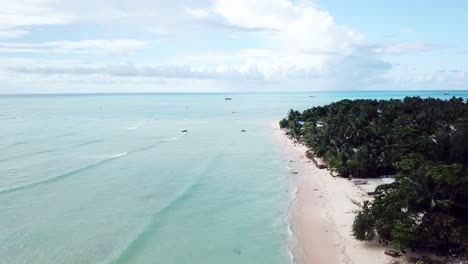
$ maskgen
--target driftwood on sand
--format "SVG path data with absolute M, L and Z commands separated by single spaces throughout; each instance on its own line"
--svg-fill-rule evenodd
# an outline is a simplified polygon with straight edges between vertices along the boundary
M 315 165 L 317 168 L 322 169 L 326 169 L 328 168 L 327 165 L 318 163 L 316 159 L 315 160 L 315 155 L 313 151 L 313 149 L 312 151 L 311 149 L 306 152 L 306 157 L 310 159 Z

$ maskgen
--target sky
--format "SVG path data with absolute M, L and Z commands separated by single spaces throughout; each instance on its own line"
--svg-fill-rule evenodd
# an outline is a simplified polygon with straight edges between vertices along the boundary
M 365 0 L 354 1 L 330 0 L 131 0 L 0 0 L 0 93 L 76 93 L 135 92 L 235 92 L 266 91 L 393 90 L 445 90 L 468 89 L 468 15 L 468 1 L 402 0 L 385 1 Z

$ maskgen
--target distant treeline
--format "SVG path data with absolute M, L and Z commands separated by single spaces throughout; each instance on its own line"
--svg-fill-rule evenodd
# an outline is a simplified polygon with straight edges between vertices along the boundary
M 431 98 L 407 97 L 402 100 L 344 100 L 324 106 L 315 107 L 302 112 L 291 110 L 286 118 L 280 121 L 280 126 L 288 130 L 289 135 L 313 149 L 316 155 L 328 163 L 329 167 L 343 177 L 375 177 L 383 175 L 395 175 L 395 183 L 377 186 L 375 200 L 364 203 L 356 217 L 353 227 L 354 236 L 360 240 L 371 240 L 377 235 L 382 239 L 391 240 L 396 248 L 415 247 L 425 245 L 447 250 L 456 246 L 466 246 L 468 239 L 468 105 L 461 97 L 444 100 Z

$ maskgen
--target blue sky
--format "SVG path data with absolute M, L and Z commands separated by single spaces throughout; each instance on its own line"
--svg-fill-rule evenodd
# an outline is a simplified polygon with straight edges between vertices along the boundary
M 341 90 L 432 90 L 468 89 L 468 37 L 466 33 L 468 1 L 416 1 L 268 0 L 178 0 L 170 1 L 152 0 L 83 0 L 79 1 L 53 0 L 0 0 L 2 7 L 0 14 L 0 93 L 156 92 L 276 91 Z

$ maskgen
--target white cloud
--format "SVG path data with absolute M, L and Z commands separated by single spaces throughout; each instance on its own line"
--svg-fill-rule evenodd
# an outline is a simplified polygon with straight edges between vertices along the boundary
M 401 55 L 417 53 L 425 52 L 433 50 L 435 47 L 432 45 L 427 44 L 423 43 L 411 42 L 402 42 L 398 43 L 390 43 L 375 47 L 372 49 L 374 53 L 378 54 L 387 55 L 397 55 L 395 56 Z
M 453 69 L 451 70 L 440 70 L 425 72 L 417 72 L 405 73 L 407 72 L 391 75 L 389 78 L 393 81 L 400 83 L 417 83 L 421 84 L 434 83 L 438 84 L 442 83 L 451 84 L 466 84 L 468 81 L 468 70 L 459 69 L 455 70 Z
M 0 53 L 39 53 L 62 54 L 66 53 L 89 54 L 122 55 L 129 55 L 138 49 L 146 47 L 150 44 L 145 41 L 129 39 L 97 39 L 95 40 L 67 41 L 61 41 L 37 43 L 0 42 Z
M 296 3 L 284 0 L 260 0 L 256 1 L 242 0 L 236 1 L 216 0 L 209 16 L 205 9 L 202 14 L 197 17 L 212 17 L 217 16 L 219 20 L 231 26 L 247 29 L 271 28 L 271 30 L 257 33 L 257 38 L 263 49 L 249 49 L 238 52 L 209 54 L 198 55 L 197 63 L 203 63 L 202 58 L 220 61 L 236 61 L 238 68 L 254 72 L 258 72 L 267 80 L 306 78 L 316 78 L 329 76 L 340 62 L 348 56 L 353 55 L 356 49 L 363 41 L 363 36 L 347 28 L 338 26 L 334 22 L 330 14 L 317 8 L 313 4 L 304 2 Z M 240 64 L 238 60 L 243 60 Z
M 0 13 L 0 38 L 10 38 L 22 36 L 30 32 L 26 28 L 33 26 L 58 25 L 71 23 L 75 18 L 71 15 L 50 7 L 49 4 L 53 1 L 41 0 L 17 0 L 13 1 L 5 0 L 0 0 L 0 5 L 2 9 Z
M 107 64 L 86 62 L 77 60 L 71 61 L 51 60 L 40 60 L 26 59 L 20 60 L 8 59 L 0 60 L 0 69 L 7 74 L 20 74 L 39 77 L 59 75 L 65 78 L 75 76 L 81 76 L 85 78 L 92 75 L 97 75 L 118 78 L 138 77 L 145 78 L 190 79 L 219 80 L 227 81 L 248 80 L 275 82 L 288 80 L 333 79 L 337 83 L 358 84 L 368 82 L 389 69 L 391 65 L 362 52 L 348 57 L 324 55 L 323 60 L 330 60 L 327 70 L 320 68 L 322 61 L 317 59 L 317 54 L 311 55 L 310 62 L 296 54 L 276 56 L 267 50 L 247 50 L 247 51 L 230 54 L 200 54 L 187 59 L 192 63 L 182 64 L 155 64 L 121 63 Z M 213 58 L 210 64 L 203 64 L 205 56 Z M 232 59 L 240 59 L 241 63 L 229 63 Z
M 79 1 L 59 0 L 18 0 L 14 1 L 0 0 L 2 7 L 0 14 L 0 38 L 18 38 L 30 33 L 37 33 L 36 27 L 67 25 L 70 33 L 62 37 L 55 32 L 53 41 L 41 36 L 46 41 L 37 43 L 21 41 L 14 42 L 0 41 L 0 52 L 11 56 L 40 57 L 44 59 L 31 59 L 1 60 L 0 75 L 3 79 L 13 74 L 21 80 L 49 80 L 58 79 L 71 82 L 91 80 L 167 79 L 171 81 L 181 79 L 234 82 L 238 80 L 257 81 L 267 83 L 297 81 L 306 84 L 316 83 L 339 86 L 351 86 L 368 85 L 384 79 L 384 75 L 394 66 L 384 60 L 394 56 L 430 51 L 434 46 L 415 42 L 390 43 L 379 45 L 369 45 L 364 37 L 355 30 L 336 24 L 332 15 L 306 0 L 295 1 L 281 0 L 192 0 L 156 1 L 140 0 L 83 0 Z M 75 24 L 92 26 L 99 25 L 96 30 L 110 30 L 101 36 L 94 31 L 90 39 L 80 39 L 74 36 L 72 28 Z M 170 47 L 160 51 L 158 46 L 161 36 L 168 36 L 165 43 Z M 95 55 L 125 55 L 124 59 L 118 58 L 96 57 Z M 132 56 L 135 51 L 148 47 L 143 56 Z M 119 38 L 109 36 L 117 31 Z M 404 29 L 402 33 L 413 33 Z M 56 56 L 64 53 L 68 56 Z M 81 60 L 69 60 L 75 57 Z M 164 61 L 155 60 L 161 57 Z
M 211 14 L 209 10 L 207 9 L 195 8 L 191 8 L 187 7 L 185 10 L 185 11 L 188 15 L 197 19 L 205 19 L 210 18 Z
M 22 74 L 32 76 L 45 76 L 60 75 L 64 77 L 69 76 L 81 76 L 96 75 L 125 78 L 130 77 L 158 78 L 181 79 L 191 78 L 196 79 L 261 79 L 264 77 L 259 73 L 257 74 L 249 68 L 236 67 L 228 65 L 217 65 L 213 67 L 161 64 L 138 64 L 128 63 L 100 64 L 85 62 L 78 60 L 48 60 L 26 59 L 2 59 L 0 69 L 5 75 L 12 74 Z
M 15 74 L 23 74 L 31 76 L 44 76 L 59 75 L 63 76 L 92 75 L 97 75 L 124 78 L 131 77 L 156 78 L 181 79 L 197 79 L 242 80 L 264 80 L 266 77 L 264 73 L 260 71 L 256 65 L 230 66 L 232 65 L 217 65 L 213 67 L 181 65 L 157 64 L 131 64 L 133 63 L 99 65 L 77 61 L 64 62 L 58 61 L 51 62 L 49 61 L 25 60 L 27 61 L 18 61 L 15 63 L 10 61 L 9 66 L 3 67 L 3 71 Z
M 144 76 L 159 75 L 169 78 L 179 77 L 225 79 L 241 78 L 246 79 L 252 78 L 268 80 L 294 78 L 314 78 L 325 75 L 343 58 L 352 54 L 354 47 L 361 42 L 363 37 L 349 29 L 335 25 L 332 17 L 326 12 L 318 9 L 310 3 L 293 3 L 285 0 L 229 1 L 224 0 L 187 2 L 183 1 L 168 2 L 160 1 L 151 2 L 139 0 L 130 2 L 121 0 L 106 0 L 97 2 L 88 0 L 84 0 L 79 3 L 60 1 L 44 1 L 42 10 L 55 10 L 68 15 L 69 20 L 54 21 L 58 23 L 73 20 L 87 20 L 101 23 L 114 22 L 118 25 L 122 23 L 133 25 L 144 25 L 153 24 L 168 28 L 176 34 L 187 32 L 185 28 L 192 23 L 208 27 L 204 30 L 210 31 L 214 26 L 232 33 L 237 31 L 256 32 L 255 42 L 263 48 L 232 51 L 222 51 L 218 53 L 218 62 L 213 62 L 199 57 L 198 61 L 187 59 L 177 63 L 191 66 L 157 66 L 125 67 L 119 69 L 119 75 L 124 75 L 122 71 L 127 70 L 129 75 L 135 74 Z M 21 43 L 0 43 L 0 52 L 31 53 L 78 53 L 83 54 L 122 53 L 127 54 L 136 49 L 144 47 L 148 43 L 134 40 L 84 40 L 82 41 L 60 41 L 35 44 Z M 40 67 L 26 67 L 20 68 L 29 72 L 45 73 L 44 71 L 60 73 L 60 69 L 49 67 L 45 64 Z M 89 68 L 82 65 L 75 65 L 78 72 L 91 72 Z M 101 74 L 115 74 L 116 67 L 109 71 L 98 68 Z M 236 41 L 242 42 L 242 36 L 237 36 Z M 68 74 L 76 74 L 73 70 Z M 223 62 L 220 58 L 228 59 Z
M 3 38 L 15 38 L 23 36 L 29 33 L 28 32 L 27 30 L 1 30 L 0 28 L 0 39 Z
M 248 28 L 272 28 L 278 31 L 273 34 L 267 35 L 264 42 L 265 45 L 288 50 L 294 49 L 300 51 L 331 52 L 338 52 L 349 53 L 353 46 L 361 42 L 362 36 L 351 30 L 343 27 L 337 26 L 334 22 L 332 17 L 327 12 L 317 9 L 314 5 L 305 3 L 297 4 L 284 0 L 261 0 L 257 1 L 241 0 L 237 1 L 217 0 L 215 3 L 214 12 L 220 15 L 229 23 L 233 25 Z

